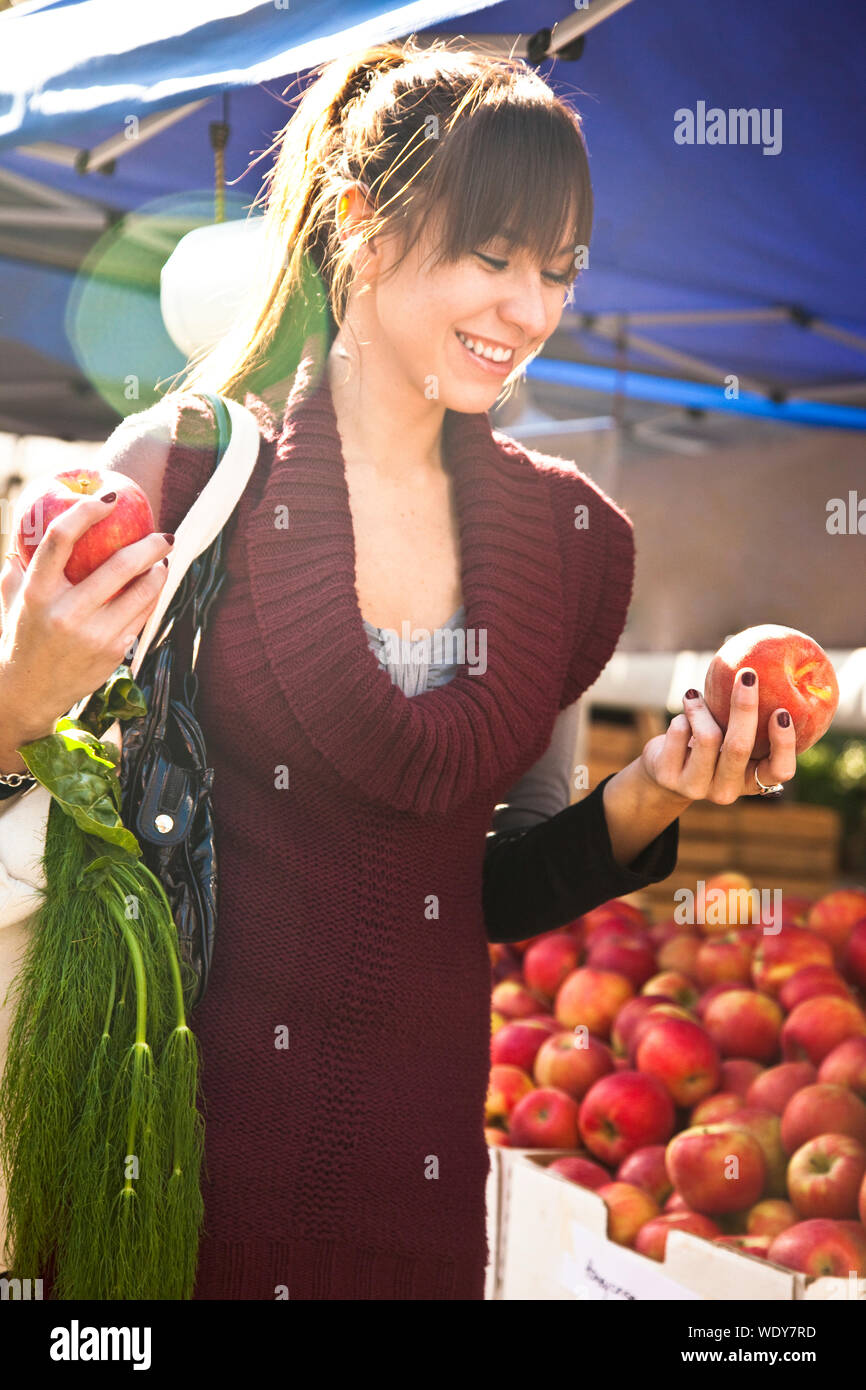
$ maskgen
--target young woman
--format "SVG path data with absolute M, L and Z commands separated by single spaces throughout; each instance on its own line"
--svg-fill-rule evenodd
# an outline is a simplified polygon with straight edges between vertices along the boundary
M 216 422 L 195 389 L 221 390 L 254 410 L 261 426 L 260 458 L 228 531 L 227 578 L 199 655 L 200 715 L 213 768 L 222 902 L 213 971 L 193 1021 L 201 1048 L 206 1130 L 205 1216 L 196 1298 L 482 1299 L 486 1259 L 484 1104 L 489 1062 L 489 942 L 527 938 L 674 871 L 679 813 L 695 799 L 727 803 L 794 775 L 794 732 L 785 710 L 773 717 L 771 757 L 752 761 L 758 691 L 754 672 L 737 681 L 725 737 L 697 692 L 634 762 L 569 807 L 575 702 L 608 662 L 624 626 L 633 583 L 634 547 L 630 519 L 583 474 L 491 430 L 486 412 L 556 328 L 580 248 L 590 243 L 592 196 L 579 118 L 523 63 L 391 44 L 330 65 L 309 89 L 281 138 L 267 205 L 270 258 L 250 317 L 155 408 L 126 420 L 106 446 L 114 466 L 142 482 L 166 533 L 179 524 L 215 464 Z M 153 609 L 172 535 L 131 544 L 73 590 L 61 574 L 72 543 L 105 507 L 93 497 L 53 522 L 25 578 L 12 560 L 4 569 L 0 773 L 24 768 L 14 749 L 108 677 Z M 461 639 L 454 652 L 428 645 L 437 632 Z M 109 602 L 118 580 L 142 573 L 136 586 Z

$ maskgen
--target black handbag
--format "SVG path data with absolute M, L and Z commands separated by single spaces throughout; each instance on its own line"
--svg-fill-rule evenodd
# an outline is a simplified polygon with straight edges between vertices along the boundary
M 212 801 L 213 769 L 208 766 L 204 739 L 194 711 L 199 685 L 195 664 L 209 612 L 226 578 L 223 561 L 224 527 L 209 546 L 191 563 L 167 609 L 162 630 L 169 634 L 148 650 L 135 679 L 147 702 L 147 714 L 124 724 L 119 772 L 122 818 L 141 844 L 143 861 L 164 887 L 177 928 L 188 1006 L 195 1006 L 205 994 L 214 950 L 218 904 L 218 865 Z M 231 420 L 221 397 L 208 395 L 219 426 L 218 461 L 222 458 L 231 432 Z

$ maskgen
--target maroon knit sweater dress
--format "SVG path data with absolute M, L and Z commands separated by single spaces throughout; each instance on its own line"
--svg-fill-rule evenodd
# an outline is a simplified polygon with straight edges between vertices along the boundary
M 206 996 L 191 1018 L 201 1046 L 205 1124 L 204 1228 L 194 1297 L 215 1299 L 483 1299 L 486 1260 L 484 1107 L 489 1065 L 491 975 L 482 905 L 482 866 L 493 807 L 546 748 L 556 715 L 592 684 L 612 654 L 625 622 L 633 581 L 633 534 L 628 516 L 572 465 L 528 451 L 491 428 L 487 415 L 445 414 L 444 457 L 455 478 L 467 627 L 487 630 L 487 670 L 480 676 L 463 666 L 447 685 L 410 698 L 394 685 L 368 646 L 355 586 L 354 540 L 345 468 L 327 376 L 307 362 L 298 372 L 281 420 L 250 392 L 244 402 L 259 418 L 262 438 L 256 468 L 226 533 L 226 579 L 199 653 L 199 715 L 213 769 L 220 903 L 215 955 Z M 216 427 L 206 402 L 187 394 L 175 402 L 159 529 L 175 530 L 215 466 Z

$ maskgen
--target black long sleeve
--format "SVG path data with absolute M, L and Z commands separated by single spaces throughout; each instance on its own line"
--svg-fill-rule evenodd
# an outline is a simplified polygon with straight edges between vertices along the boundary
M 541 824 L 524 829 L 488 833 L 483 873 L 483 905 L 488 941 L 509 942 L 523 940 L 561 926 L 602 903 L 667 878 L 676 866 L 679 843 L 679 819 L 674 820 L 625 868 L 614 859 L 602 798 L 608 776 L 584 799 L 568 807 Z

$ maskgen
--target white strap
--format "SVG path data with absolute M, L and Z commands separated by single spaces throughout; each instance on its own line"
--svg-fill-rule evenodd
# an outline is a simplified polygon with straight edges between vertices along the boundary
M 169 555 L 168 575 L 155 608 L 143 629 L 130 668 L 133 678 L 137 675 L 149 647 L 161 624 L 163 617 L 189 566 L 212 542 L 228 520 L 245 488 L 257 461 L 261 436 L 258 422 L 251 412 L 233 400 L 223 398 L 231 419 L 231 437 L 222 459 L 176 531 L 173 549 Z

